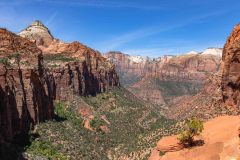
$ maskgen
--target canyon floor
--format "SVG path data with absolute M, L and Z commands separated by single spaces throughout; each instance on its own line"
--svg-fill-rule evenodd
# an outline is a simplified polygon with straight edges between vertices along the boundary
M 100 94 L 95 97 L 81 97 L 75 96 L 67 101 L 59 101 L 55 103 L 55 121 L 47 121 L 36 126 L 34 130 L 30 135 L 29 143 L 23 144 L 26 146 L 8 146 L 6 149 L 6 159 L 14 159 L 14 153 L 18 152 L 15 148 L 20 148 L 19 153 L 24 152 L 23 157 L 30 159 L 40 158 L 47 159 L 90 159 L 102 159 L 147 159 L 151 153 L 151 149 L 155 146 L 155 143 L 160 137 L 176 133 L 178 132 L 179 128 L 175 127 L 176 121 L 167 119 L 159 113 L 160 110 L 154 106 L 149 106 L 125 89 L 120 87 L 107 92 Z

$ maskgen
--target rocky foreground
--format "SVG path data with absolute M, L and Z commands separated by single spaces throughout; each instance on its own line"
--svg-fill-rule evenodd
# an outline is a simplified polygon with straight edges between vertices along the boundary
M 240 116 L 223 116 L 215 118 L 209 121 L 204 124 L 204 130 L 202 134 L 196 139 L 203 140 L 203 144 L 198 144 L 200 145 L 190 148 L 185 148 L 181 147 L 181 144 L 178 144 L 177 136 L 166 137 L 159 141 L 156 148 L 153 150 L 149 160 L 236 160 L 240 159 L 239 136 L 240 120 Z M 166 154 L 160 157 L 160 151 L 164 152 Z
M 218 117 L 220 115 L 231 114 L 239 115 L 239 104 L 240 100 L 239 93 L 239 82 L 240 76 L 239 72 L 240 52 L 239 48 L 240 36 L 240 25 L 237 25 L 233 30 L 228 39 L 223 49 L 222 66 L 218 73 L 211 76 L 200 93 L 196 95 L 183 98 L 176 102 L 171 109 L 167 111 L 172 118 L 181 119 L 181 118 L 185 119 L 194 116 L 203 119 L 209 119 L 216 116 L 217 118 L 210 120 L 205 123 L 203 132 L 199 138 L 199 140 L 203 140 L 204 143 L 199 146 L 196 146 L 192 148 L 184 148 L 178 143 L 177 136 L 167 137 L 164 138 L 158 142 L 158 146 L 152 153 L 150 160 L 173 160 L 171 159 L 184 160 L 223 160 L 240 159 L 239 140 L 239 128 L 240 120 L 239 116 L 222 116 Z M 163 156 L 159 156 L 159 151 L 163 151 L 167 153 Z

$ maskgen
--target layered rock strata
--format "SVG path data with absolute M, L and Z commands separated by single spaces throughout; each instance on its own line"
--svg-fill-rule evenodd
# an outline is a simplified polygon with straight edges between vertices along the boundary
M 223 64 L 222 87 L 222 91 L 223 99 L 226 105 L 231 108 L 237 110 L 239 110 L 240 104 L 240 70 L 239 72 L 240 64 L 240 25 L 237 25 L 233 30 L 226 43 L 224 47 L 222 61 L 223 59 Z
M 54 115 L 53 106 L 54 89 L 53 86 L 54 82 L 45 70 L 43 63 L 43 57 L 41 51 L 37 48 L 35 44 L 12 33 L 4 29 L 0 29 L 0 76 L 0 124 L 1 136 L 6 140 L 11 140 L 23 134 L 28 133 L 30 127 L 37 123 L 48 119 L 52 119 Z
M 12 141 L 28 133 L 37 123 L 54 118 L 54 108 L 53 104 L 55 99 L 65 100 L 71 96 L 78 95 L 82 96 L 95 95 L 98 93 L 103 92 L 113 87 L 120 85 L 117 73 L 115 71 L 114 65 L 108 62 L 106 58 L 102 57 L 100 53 L 78 42 L 69 43 L 65 43 L 55 39 L 51 35 L 49 30 L 40 22 L 36 21 L 25 30 L 19 36 L 4 29 L 0 29 L 0 141 Z M 51 49 L 52 53 L 46 52 Z M 55 48 L 57 46 L 60 48 Z

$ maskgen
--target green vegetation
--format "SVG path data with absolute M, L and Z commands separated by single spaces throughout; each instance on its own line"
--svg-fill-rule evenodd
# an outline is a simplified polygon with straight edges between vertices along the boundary
M 199 91 L 202 87 L 202 85 L 199 81 L 199 83 L 195 82 L 194 83 L 188 82 L 170 81 L 165 81 L 158 79 L 156 79 L 151 83 L 155 84 L 158 89 L 162 91 L 164 97 L 168 97 L 169 98 L 165 100 L 171 99 L 171 97 L 175 97 L 180 96 L 187 94 L 194 95 L 199 92 Z
M 165 152 L 161 151 L 159 151 L 159 155 L 161 156 L 165 155 Z
M 40 136 L 31 143 L 27 149 L 27 152 L 31 154 L 44 156 L 50 159 L 57 156 L 72 159 L 81 159 L 85 160 L 92 159 L 99 159 L 104 160 L 108 159 L 109 154 L 119 160 L 122 155 L 134 155 L 133 152 L 140 153 L 142 154 L 143 151 L 155 146 L 156 141 L 162 136 L 163 136 L 175 133 L 174 126 L 175 122 L 167 119 L 160 114 L 160 109 L 155 107 L 148 106 L 138 99 L 124 88 L 117 88 L 112 90 L 98 95 L 94 97 L 91 96 L 87 97 L 76 97 L 70 101 L 62 102 L 58 100 L 55 104 L 55 108 L 56 120 L 39 124 L 36 131 Z M 83 120 L 79 114 L 79 107 L 88 106 L 95 118 L 89 122 L 90 124 L 96 131 L 91 131 L 83 127 Z M 104 124 L 109 128 L 110 132 L 105 133 L 99 132 L 98 128 Z M 110 123 L 109 125 L 100 117 L 104 115 Z M 139 159 L 147 159 L 150 153 L 149 151 L 145 153 L 145 157 Z M 48 150 L 50 146 L 53 150 Z
M 204 128 L 203 126 L 203 122 L 200 120 L 196 118 L 191 118 L 193 119 L 189 120 L 186 122 L 184 130 L 180 133 L 179 137 L 178 137 L 181 143 L 186 146 L 190 146 L 194 145 L 194 136 L 198 135 L 202 132 Z
M 41 156 L 46 157 L 51 160 L 65 160 L 69 159 L 62 154 L 58 152 L 57 148 L 52 145 L 51 143 L 47 142 L 37 141 L 33 141 L 31 145 L 27 150 L 28 153 L 34 155 L 34 156 L 38 155 L 36 156 Z
M 66 62 L 77 61 L 77 59 L 75 58 L 65 56 L 67 55 L 61 54 L 47 54 L 45 55 L 44 56 L 44 60 L 48 62 L 51 61 L 59 61 Z
M 126 87 L 130 86 L 135 83 L 139 81 L 142 77 L 140 76 L 130 74 L 126 73 L 120 73 L 119 75 L 120 79 L 120 83 L 124 85 Z
M 7 58 L 3 57 L 5 58 L 0 58 L 0 63 L 1 63 L 7 66 L 7 67 L 11 66 L 11 64 L 9 60 L 9 58 Z
M 18 53 L 14 53 L 16 54 L 12 54 L 7 57 L 10 59 L 15 58 L 13 59 L 20 58 L 20 54 Z
M 82 124 L 82 120 L 71 107 L 67 107 L 65 103 L 64 105 L 64 102 L 58 101 L 54 103 L 55 108 L 54 108 L 56 115 L 60 118 L 62 118 L 72 122 L 72 124 L 76 125 L 77 126 Z
M 100 117 L 96 116 L 90 121 L 90 126 L 95 129 L 98 130 L 99 130 L 100 126 L 104 125 L 105 123 Z

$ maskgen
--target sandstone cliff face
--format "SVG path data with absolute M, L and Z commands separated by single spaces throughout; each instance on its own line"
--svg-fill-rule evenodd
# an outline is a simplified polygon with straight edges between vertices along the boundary
M 223 68 L 222 83 L 223 99 L 227 106 L 231 108 L 236 110 L 239 109 L 240 105 L 240 74 L 239 70 L 240 66 L 240 25 L 237 25 L 232 32 L 227 41 L 224 47 L 222 60 L 223 62 Z
M 187 119 L 193 117 L 193 116 L 198 118 L 207 120 L 220 115 L 231 114 L 231 113 L 223 104 L 221 92 L 221 70 L 216 73 L 211 75 L 207 78 L 203 87 L 200 92 L 195 95 L 192 96 L 186 95 L 175 98 L 168 105 L 168 109 L 167 109 L 163 111 L 166 116 L 171 119 L 182 120 Z
M 30 127 L 39 122 L 49 119 L 53 118 L 54 114 L 53 109 L 53 90 L 51 82 L 51 78 L 48 76 L 43 67 L 41 50 L 38 49 L 35 44 L 12 33 L 4 29 L 0 29 L 0 38 L 1 36 L 0 45 L 0 88 L 0 133 L 3 139 L 11 141 L 12 139 L 24 134 L 29 133 Z
M 103 92 L 110 88 L 114 86 L 119 86 L 119 79 L 115 69 L 114 65 L 111 63 L 98 52 L 78 42 L 66 43 L 52 37 L 49 30 L 41 22 L 37 21 L 18 34 L 21 36 L 26 37 L 30 40 L 38 42 L 43 40 L 45 43 L 36 43 L 37 45 L 42 51 L 44 55 L 44 61 L 45 65 L 52 74 L 55 81 L 56 86 L 56 98 L 61 100 L 61 98 L 65 99 L 70 96 L 74 93 L 78 95 L 95 95 L 98 93 Z
M 131 92 L 132 92 L 138 97 L 152 103 L 160 105 L 164 105 L 170 102 L 175 97 L 187 95 L 195 94 L 199 92 L 208 76 L 218 71 L 219 69 L 221 57 L 214 55 L 217 53 L 222 49 L 214 49 L 214 54 L 209 53 L 213 49 L 209 49 L 203 54 L 187 54 L 176 56 L 165 56 L 155 59 L 134 57 L 118 52 L 111 52 L 104 55 L 116 65 L 116 69 L 120 76 L 122 81 L 123 85 L 127 86 Z
M 37 20 L 38 21 L 35 21 L 28 27 L 19 33 L 20 36 L 26 38 L 30 39 L 35 42 L 39 46 L 46 46 L 50 44 L 53 40 L 53 37 L 47 27 L 41 23 L 41 22 Z
M 209 54 L 188 54 L 176 56 L 164 56 L 157 59 L 144 59 L 139 61 L 135 61 L 131 56 L 118 52 L 111 52 L 104 55 L 109 59 L 116 64 L 117 71 L 123 74 L 131 74 L 135 76 L 143 77 L 146 76 L 150 76 L 158 78 L 162 80 L 189 81 L 201 81 L 205 79 L 209 75 L 207 74 L 215 73 L 219 68 L 221 57 Z
M 47 28 L 41 22 L 35 22 L 20 34 L 23 38 L 4 29 L 0 29 L 0 141 L 11 141 L 16 138 L 27 133 L 35 124 L 54 117 L 54 113 L 53 100 L 58 99 L 63 100 L 75 95 L 85 96 L 90 95 L 95 95 L 98 93 L 103 92 L 115 86 L 119 86 L 119 79 L 114 67 L 106 58 L 102 57 L 100 53 L 78 42 L 66 43 L 60 41 L 53 38 Z M 47 52 L 49 49 L 52 53 Z

